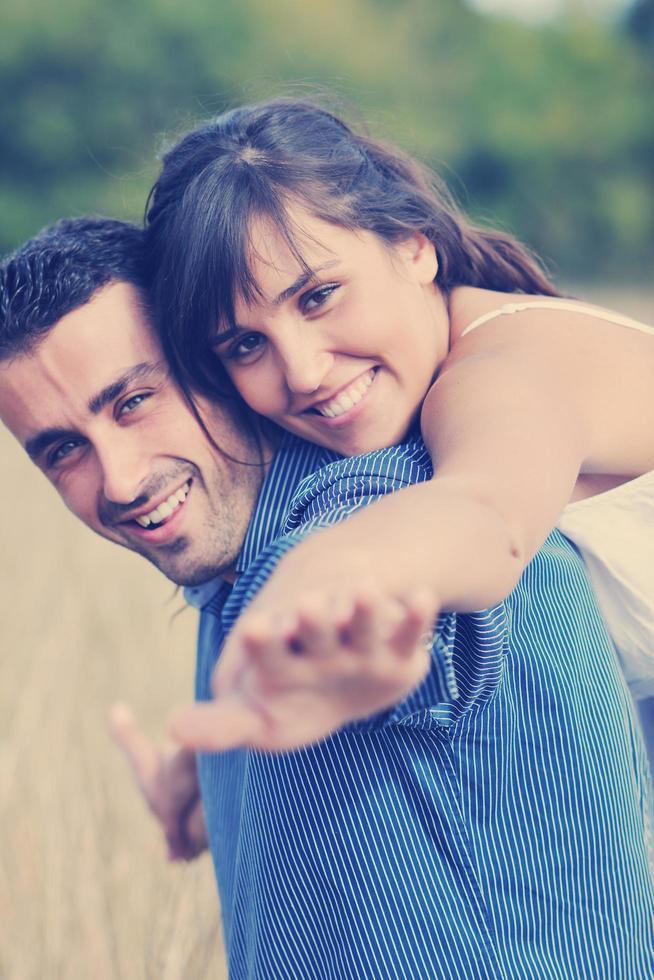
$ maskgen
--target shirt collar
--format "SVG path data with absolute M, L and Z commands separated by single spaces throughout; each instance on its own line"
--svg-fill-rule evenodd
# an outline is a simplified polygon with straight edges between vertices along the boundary
M 311 443 L 299 439 L 289 433 L 285 433 L 262 484 L 242 548 L 236 563 L 236 574 L 241 574 L 265 547 L 280 534 L 291 500 L 301 481 L 321 467 L 339 458 L 337 454 Z M 232 587 L 221 575 L 198 586 L 189 586 L 184 589 L 184 597 L 188 604 L 201 610 L 215 600 L 222 604 Z
M 314 444 L 297 438 L 289 433 L 285 433 L 271 465 L 264 479 L 236 566 L 237 575 L 242 573 L 266 546 L 280 534 L 293 496 L 302 480 L 321 467 L 339 458 L 337 454 Z
M 183 589 L 185 601 L 196 609 L 201 610 L 207 606 L 215 599 L 222 604 L 231 590 L 232 584 L 220 576 L 218 576 L 198 586 L 188 586 Z

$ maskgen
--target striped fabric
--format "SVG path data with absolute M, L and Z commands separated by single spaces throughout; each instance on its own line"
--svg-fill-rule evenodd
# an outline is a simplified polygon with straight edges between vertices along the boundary
M 477 978 L 650 980 L 654 975 L 654 899 L 651 875 L 650 776 L 630 699 L 577 552 L 554 531 L 506 602 L 482 613 L 440 617 L 430 675 L 412 695 L 392 710 L 346 728 L 311 749 L 276 755 L 243 751 L 200 756 L 200 781 L 221 900 L 231 980 Z M 431 476 L 431 462 L 420 440 L 356 459 L 338 460 L 318 448 L 288 439 L 266 479 L 243 553 L 242 573 L 231 593 L 217 582 L 187 591 L 189 601 L 201 608 L 196 685 L 197 698 L 209 699 L 211 670 L 226 632 L 287 549 L 312 530 L 335 522 L 380 496 Z

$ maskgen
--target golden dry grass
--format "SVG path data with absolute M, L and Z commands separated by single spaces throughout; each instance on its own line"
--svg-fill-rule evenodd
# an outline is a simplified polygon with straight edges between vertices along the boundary
M 107 734 L 107 707 L 118 698 L 133 703 L 150 734 L 160 735 L 170 707 L 192 696 L 195 614 L 191 609 L 172 619 L 182 602 L 170 583 L 140 558 L 95 537 L 69 514 L 8 434 L 0 427 L 0 466 L 3 488 L 0 524 L 0 546 L 4 564 L 0 596 L 0 977 L 4 980 L 124 980 L 225 978 L 215 883 L 209 857 L 188 865 L 167 866 L 161 838 L 131 782 L 131 775 Z
M 130 774 L 107 734 L 107 707 L 122 698 L 134 705 L 149 733 L 160 735 L 170 708 L 192 694 L 195 614 L 189 610 L 172 620 L 182 603 L 170 584 L 143 560 L 93 536 L 70 515 L 4 430 L 0 429 L 2 587 L 0 593 L 0 967 L 1 980 L 196 980 L 225 978 L 216 893 L 209 857 L 190 865 L 168 866 L 160 838 L 133 785 Z M 599 291 L 585 296 L 653 322 L 654 308 L 651 294 Z

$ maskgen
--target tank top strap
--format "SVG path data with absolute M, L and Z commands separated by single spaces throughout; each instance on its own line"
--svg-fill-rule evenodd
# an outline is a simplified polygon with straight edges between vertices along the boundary
M 633 319 L 611 311 L 607 311 L 602 308 L 589 306 L 580 302 L 555 299 L 533 300 L 521 302 L 508 303 L 477 318 L 467 325 L 459 335 L 460 339 L 486 322 L 501 316 L 532 309 L 550 309 L 554 311 L 568 311 L 593 316 L 599 319 L 649 334 L 654 336 L 654 327 L 640 322 Z

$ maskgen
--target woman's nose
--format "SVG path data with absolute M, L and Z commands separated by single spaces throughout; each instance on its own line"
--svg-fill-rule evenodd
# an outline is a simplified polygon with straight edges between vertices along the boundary
M 333 355 L 327 350 L 317 345 L 304 343 L 296 345 L 292 349 L 281 353 L 282 368 L 286 385 L 289 391 L 294 394 L 303 395 L 310 394 L 316 391 L 330 372 L 333 362 Z

